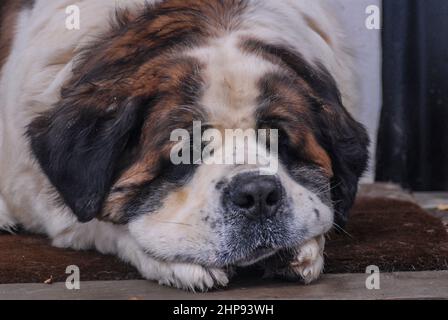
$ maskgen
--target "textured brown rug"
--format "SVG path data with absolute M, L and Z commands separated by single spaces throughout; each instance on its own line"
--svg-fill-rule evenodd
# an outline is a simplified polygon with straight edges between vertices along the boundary
M 325 272 L 330 273 L 364 272 L 368 265 L 377 265 L 382 272 L 402 271 L 446 270 L 448 266 L 448 236 L 441 222 L 436 218 L 432 217 L 413 203 L 387 199 L 360 198 L 356 204 L 344 233 L 328 235 Z M 55 281 L 65 281 L 66 277 L 65 270 L 68 265 L 77 265 L 81 271 L 81 280 L 119 280 L 140 279 L 139 275 L 132 267 L 121 262 L 115 257 L 101 255 L 94 252 L 79 252 L 54 248 L 49 245 L 49 240 L 42 237 L 27 235 L 11 235 L 1 234 L 0 239 L 0 283 L 41 283 L 51 278 Z
M 367 266 L 372 265 L 378 266 L 382 272 L 407 271 L 421 271 L 448 270 L 448 234 L 440 220 L 430 215 L 414 203 L 388 199 L 382 199 L 360 198 L 357 202 L 353 210 L 348 224 L 345 229 L 346 233 L 332 234 L 328 236 L 326 253 L 327 257 L 325 271 L 327 273 L 348 273 L 365 272 Z

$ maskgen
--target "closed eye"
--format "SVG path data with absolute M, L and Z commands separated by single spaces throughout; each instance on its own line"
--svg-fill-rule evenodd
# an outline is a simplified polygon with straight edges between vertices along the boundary
M 304 134 L 298 131 L 294 137 L 294 130 L 288 127 L 288 123 L 287 119 L 277 118 L 261 121 L 260 122 L 260 128 L 269 130 L 270 129 L 278 129 L 278 153 L 280 162 L 289 170 L 293 170 L 298 166 L 304 165 L 309 166 L 320 167 L 319 163 L 310 158 L 305 151 L 305 146 L 303 140 L 299 137 Z M 269 139 L 266 140 L 269 144 Z

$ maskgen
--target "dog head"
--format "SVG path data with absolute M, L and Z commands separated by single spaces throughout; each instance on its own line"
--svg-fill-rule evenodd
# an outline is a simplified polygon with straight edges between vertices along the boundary
M 33 120 L 28 129 L 33 153 L 63 201 L 83 223 L 95 218 L 127 225 L 131 234 L 146 253 L 162 261 L 193 262 L 209 266 L 248 265 L 284 249 L 296 247 L 307 240 L 328 231 L 334 223 L 343 224 L 356 195 L 358 180 L 366 166 L 368 140 L 365 129 L 345 110 L 336 81 L 321 60 L 310 61 L 286 43 L 266 41 L 258 35 L 242 33 L 246 1 L 173 1 L 147 8 L 138 14 L 120 13 L 120 20 L 107 37 L 86 49 L 63 90 L 58 104 Z M 194 122 L 203 123 L 199 133 L 203 138 L 206 130 L 217 135 L 229 129 L 250 130 L 273 129 L 278 138 L 275 148 L 261 144 L 256 135 L 242 137 L 253 142 L 244 152 L 274 162 L 276 171 L 264 175 L 262 166 L 256 163 L 172 163 L 173 152 L 179 144 L 172 140 L 173 132 L 180 129 L 195 135 Z M 217 139 L 203 139 L 204 146 L 213 149 L 213 154 L 230 156 L 224 152 L 233 139 L 226 136 L 218 143 Z M 193 153 L 195 148 L 184 148 L 182 152 Z

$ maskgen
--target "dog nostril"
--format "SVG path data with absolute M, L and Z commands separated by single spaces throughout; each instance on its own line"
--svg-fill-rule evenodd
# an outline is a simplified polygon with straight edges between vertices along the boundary
M 233 199 L 234 204 L 241 208 L 245 209 L 249 209 L 252 208 L 255 204 L 255 200 L 253 196 L 249 194 L 239 194 L 238 196 Z
M 266 204 L 269 206 L 274 206 L 278 204 L 280 200 L 281 196 L 280 197 L 280 192 L 277 190 L 273 190 L 273 191 L 269 193 L 268 197 L 266 199 Z

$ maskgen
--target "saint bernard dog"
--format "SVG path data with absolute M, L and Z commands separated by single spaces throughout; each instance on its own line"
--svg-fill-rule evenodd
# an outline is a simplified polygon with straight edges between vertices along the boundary
M 203 291 L 226 285 L 237 267 L 258 266 L 270 277 L 283 277 L 308 283 L 318 278 L 323 269 L 324 236 L 333 227 L 342 228 L 355 198 L 359 179 L 367 166 L 369 141 L 365 128 L 353 118 L 357 105 L 357 82 L 348 43 L 335 16 L 331 1 L 296 0 L 1 0 L 0 69 L 0 229 L 13 232 L 18 227 L 48 236 L 55 247 L 79 249 L 95 249 L 104 254 L 113 254 L 136 267 L 144 278 L 182 289 Z M 174 143 L 169 137 L 175 129 L 191 130 L 194 120 L 216 130 L 261 128 L 278 130 L 278 169 L 275 175 L 265 175 L 254 165 L 173 164 L 170 155 Z M 79 8 L 80 28 L 67 28 L 68 6 Z

